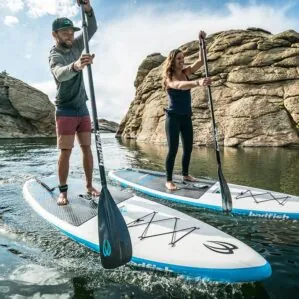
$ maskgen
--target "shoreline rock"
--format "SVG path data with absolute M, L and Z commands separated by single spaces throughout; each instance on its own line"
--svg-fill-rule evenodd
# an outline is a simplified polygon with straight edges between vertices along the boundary
M 39 137 L 55 137 L 55 122 L 54 113 L 55 109 L 53 104 L 50 101 L 47 95 L 25 83 L 17 79 L 2 73 L 0 75 L 0 138 L 16 138 Z
M 55 119 L 55 106 L 49 99 L 47 95 L 22 81 L 10 76 L 5 72 L 1 72 L 0 75 L 0 139 L 31 138 L 56 138 Z M 99 119 L 100 129 L 102 133 L 107 132 L 116 133 L 119 125 L 115 122 L 103 119 Z
M 98 119 L 99 126 L 101 134 L 102 133 L 116 133 L 118 129 L 119 125 L 119 124 L 113 121 L 109 121 L 105 119 Z M 93 130 L 93 123 L 92 125 L 92 132 Z

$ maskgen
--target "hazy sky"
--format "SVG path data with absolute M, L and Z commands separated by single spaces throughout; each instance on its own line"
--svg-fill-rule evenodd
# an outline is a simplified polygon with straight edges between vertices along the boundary
M 233 0 L 229 1 L 223 0 L 116 0 L 92 0 L 92 4 L 99 24 L 99 28 L 90 45 L 90 51 L 96 55 L 93 66 L 94 80 L 99 118 L 120 121 L 126 113 L 130 103 L 134 99 L 135 89 L 133 85 L 138 67 L 146 56 L 154 52 L 159 52 L 166 56 L 171 49 L 197 38 L 197 33 L 201 28 L 209 34 L 219 31 L 231 29 L 245 29 L 249 27 L 259 27 L 275 33 L 290 29 L 299 30 L 299 0 L 263 0 L 249 1 Z M 1 44 L 0 48 L 1 62 L 0 70 L 6 70 L 10 75 L 36 87 L 45 92 L 52 101 L 55 95 L 55 85 L 48 66 L 48 53 L 54 42 L 51 35 L 51 26 L 53 19 L 59 16 L 67 16 L 81 26 L 79 9 L 74 0 L 0 0 Z

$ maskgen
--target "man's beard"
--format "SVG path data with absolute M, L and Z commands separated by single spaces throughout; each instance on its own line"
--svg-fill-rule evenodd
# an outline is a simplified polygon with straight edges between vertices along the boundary
M 72 44 L 70 45 L 65 42 L 61 40 L 59 40 L 58 44 L 61 48 L 70 49 L 72 48 Z

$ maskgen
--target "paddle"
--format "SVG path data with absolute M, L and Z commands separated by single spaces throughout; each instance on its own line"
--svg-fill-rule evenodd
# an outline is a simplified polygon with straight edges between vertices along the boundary
M 214 114 L 213 104 L 211 91 L 211 87 L 207 85 L 208 91 L 208 96 L 213 126 L 214 138 L 215 149 L 217 162 L 218 166 L 218 174 L 221 192 L 222 200 L 222 208 L 225 213 L 227 213 L 231 212 L 232 208 L 232 200 L 230 191 L 222 171 L 221 164 L 220 153 L 218 141 L 218 136 L 215 119 Z M 204 61 L 205 72 L 205 76 L 208 77 L 209 75 L 208 67 L 207 62 L 207 57 L 205 41 L 204 39 L 200 37 L 200 44 L 201 50 L 203 54 L 202 56 Z
M 98 161 L 98 165 L 100 173 L 102 189 L 99 197 L 98 208 L 98 229 L 100 254 L 103 267 L 107 269 L 115 268 L 125 264 L 131 260 L 132 256 L 132 244 L 127 226 L 121 213 L 108 190 L 104 165 L 102 148 L 95 100 L 95 96 L 92 73 L 91 65 L 88 65 L 87 67 L 91 100 L 92 114 Z M 79 4 L 81 8 L 84 46 L 87 54 L 89 54 L 88 33 L 83 0 L 79 0 Z

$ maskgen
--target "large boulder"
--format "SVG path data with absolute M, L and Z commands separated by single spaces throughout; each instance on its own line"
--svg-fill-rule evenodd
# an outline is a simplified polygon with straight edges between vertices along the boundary
M 208 59 L 210 75 L 213 81 L 211 89 L 220 144 L 227 146 L 286 146 L 299 145 L 299 34 L 292 30 L 273 35 L 269 32 L 258 28 L 250 28 L 246 30 L 233 30 L 216 33 L 207 38 Z M 167 96 L 161 85 L 163 63 L 165 59 L 161 54 L 147 57 L 142 63 L 135 80 L 136 95 L 119 127 L 117 135 L 126 138 L 131 138 L 141 141 L 159 143 L 166 141 L 164 129 L 165 117 L 164 109 L 167 105 Z M 209 145 L 213 143 L 212 126 L 206 88 L 192 88 L 192 101 L 194 133 L 194 144 L 199 145 Z M 198 57 L 199 46 L 197 40 L 181 46 L 185 54 L 185 60 L 187 64 L 192 64 Z M 190 78 L 193 79 L 204 77 L 204 67 Z
M 38 137 L 55 137 L 55 110 L 54 106 L 50 101 L 47 95 L 23 82 L 7 75 L 3 73 L 0 76 L 0 138 L 15 138 Z

